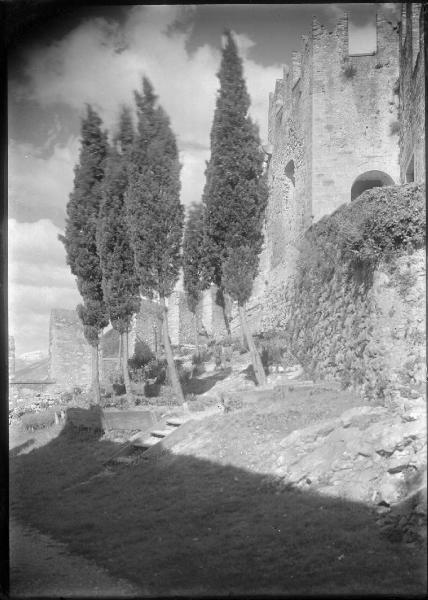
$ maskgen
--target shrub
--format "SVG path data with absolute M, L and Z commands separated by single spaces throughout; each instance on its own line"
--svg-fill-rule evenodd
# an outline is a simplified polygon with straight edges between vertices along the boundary
M 117 408 L 122 410 L 130 408 L 133 406 L 133 402 L 131 402 L 126 394 L 122 395 L 116 395 L 110 398 L 104 400 L 103 407 L 110 407 Z
M 152 358 L 145 366 L 143 371 L 144 375 L 144 379 L 155 379 L 157 384 L 163 385 L 166 380 L 167 367 L 167 363 L 166 359 L 161 360 L 161 359 Z
M 192 377 L 192 369 L 183 365 L 182 361 L 178 360 L 175 361 L 175 362 L 178 375 L 181 385 L 184 385 L 188 383 Z
M 134 352 L 133 356 L 128 360 L 128 364 L 131 370 L 136 370 L 144 367 L 155 358 L 155 356 L 149 345 L 145 342 L 141 341 L 137 341 L 135 345 Z
M 207 349 L 203 349 L 198 353 L 194 353 L 192 356 L 192 364 L 196 366 L 196 365 L 200 365 L 204 363 L 204 362 L 208 362 L 212 357 L 212 352 L 211 352 Z
M 342 236 L 340 243 L 340 249 L 344 257 L 354 263 L 358 261 L 377 264 L 380 258 L 387 257 L 393 253 L 422 248 L 426 244 L 425 201 L 424 197 L 425 186 L 420 184 L 408 184 L 404 186 L 384 187 L 366 191 L 349 206 L 345 216 L 344 208 L 339 209 L 349 223 L 354 223 L 358 233 L 352 240 L 347 240 Z
M 354 77 L 356 73 L 356 67 L 352 64 L 347 62 L 343 65 L 342 70 L 343 74 L 345 78 L 350 79 Z
M 205 367 L 203 363 L 202 364 L 198 364 L 193 366 L 192 375 L 192 377 L 197 377 L 201 375 L 205 372 Z
M 390 186 L 368 190 L 350 204 L 343 205 L 331 215 L 323 218 L 309 229 L 303 240 L 298 265 L 298 284 L 301 292 L 307 286 L 309 290 L 317 279 L 324 282 L 332 277 L 339 263 L 348 263 L 354 272 L 366 267 L 369 271 L 376 266 L 381 258 L 386 258 L 393 254 L 425 246 L 426 236 L 424 190 L 424 184 L 408 184 L 403 186 Z
M 61 403 L 67 404 L 73 400 L 73 394 L 70 392 L 62 392 L 60 396 L 60 399 Z

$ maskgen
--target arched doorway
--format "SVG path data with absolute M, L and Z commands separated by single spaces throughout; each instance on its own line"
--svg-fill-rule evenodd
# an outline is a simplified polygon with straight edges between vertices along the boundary
M 284 172 L 288 180 L 291 181 L 294 189 L 295 185 L 295 168 L 294 161 L 290 160 L 287 164 L 285 168 Z
M 362 193 L 367 190 L 375 187 L 379 187 L 391 185 L 395 185 L 393 180 L 387 173 L 380 171 L 374 170 L 372 171 L 368 171 L 358 176 L 355 180 L 352 186 L 351 191 L 351 201 L 356 199 Z

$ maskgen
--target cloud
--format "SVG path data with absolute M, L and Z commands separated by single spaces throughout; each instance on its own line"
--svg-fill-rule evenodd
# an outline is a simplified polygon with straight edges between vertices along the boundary
M 61 230 L 46 218 L 33 223 L 20 223 L 13 219 L 9 219 L 8 232 L 9 271 L 8 275 L 9 303 L 9 333 L 14 336 L 18 354 L 29 351 L 41 349 L 47 352 L 50 310 L 55 307 L 74 308 L 81 300 L 74 279 L 65 261 L 65 251 L 63 245 L 57 238 Z
M 88 101 L 98 110 L 108 128 L 114 127 L 121 103 L 133 104 L 133 90 L 140 88 L 143 73 L 150 78 L 161 103 L 171 118 L 172 127 L 177 136 L 184 164 L 183 176 L 192 179 L 197 188 L 190 189 L 184 179 L 182 200 L 187 204 L 202 193 L 205 165 L 205 152 L 201 152 L 199 162 L 194 151 L 188 153 L 188 147 L 198 145 L 207 150 L 209 146 L 209 137 L 214 110 L 218 80 L 216 76 L 221 60 L 220 49 L 204 44 L 190 54 L 185 47 L 190 35 L 192 11 L 188 12 L 184 21 L 179 6 L 134 6 L 129 10 L 126 22 L 122 25 L 99 18 L 87 21 L 50 46 L 34 48 L 28 56 L 25 68 L 25 84 L 12 82 L 12 92 L 15 97 L 34 101 L 46 108 L 62 102 L 81 112 Z M 262 66 L 248 58 L 248 51 L 255 45 L 252 40 L 241 34 L 236 37 L 241 54 L 244 58 L 244 71 L 252 101 L 251 114 L 259 124 L 262 138 L 267 138 L 268 93 L 273 87 L 276 78 L 281 75 L 280 65 Z M 190 175 L 188 167 L 191 163 L 195 175 Z M 70 184 L 70 167 L 65 178 Z
M 31 144 L 11 142 L 9 146 L 8 159 L 9 215 L 21 221 L 37 221 L 44 218 L 49 218 L 58 225 L 63 225 L 65 216 L 65 209 L 73 184 L 73 170 L 78 158 L 78 138 L 71 138 L 66 146 L 55 146 L 50 156 L 46 157 L 42 154 L 44 147 L 38 148 Z

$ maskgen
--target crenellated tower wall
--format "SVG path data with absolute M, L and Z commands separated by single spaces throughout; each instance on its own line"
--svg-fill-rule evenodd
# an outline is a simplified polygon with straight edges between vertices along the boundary
M 401 183 L 414 182 L 425 182 L 425 58 L 424 33 L 424 22 L 426 7 L 419 3 L 408 3 L 402 5 L 402 12 L 400 30 L 400 78 L 399 82 L 400 110 L 400 165 Z
M 354 193 L 356 180 L 365 182 L 365 178 L 380 178 L 382 185 L 400 182 L 398 135 L 398 96 L 399 56 L 398 27 L 389 22 L 380 6 L 376 18 L 376 51 L 367 54 L 349 55 L 349 32 L 347 14 L 339 19 L 334 30 L 330 32 L 314 18 L 310 35 L 302 37 L 302 50 L 293 53 L 291 65 L 283 67 L 283 77 L 276 81 L 274 92 L 269 95 L 268 139 L 270 155 L 268 167 L 269 199 L 266 216 L 265 246 L 260 263 L 260 273 L 255 285 L 254 302 L 259 301 L 263 294 L 293 273 L 299 240 L 309 226 L 351 199 Z

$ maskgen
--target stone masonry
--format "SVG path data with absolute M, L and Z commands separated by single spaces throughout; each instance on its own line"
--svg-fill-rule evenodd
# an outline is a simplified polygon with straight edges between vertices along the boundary
M 269 279 L 285 278 L 288 272 L 282 273 L 285 264 L 292 265 L 295 252 L 294 246 L 302 232 L 323 216 L 329 214 L 363 190 L 374 185 L 388 185 L 399 182 L 398 141 L 394 126 L 398 118 L 398 101 L 393 92 L 398 78 L 399 48 L 397 28 L 387 21 L 379 8 L 376 20 L 377 50 L 373 54 L 350 55 L 348 49 L 348 15 L 338 20 L 335 30 L 331 33 L 314 18 L 310 36 L 303 36 L 302 51 L 293 53 L 292 67 L 285 66 L 282 79 L 277 80 L 274 93 L 270 95 L 269 110 L 269 141 L 271 156 L 268 172 L 270 191 L 266 222 L 266 248 Z
M 48 369 L 49 379 L 55 381 L 56 387 L 62 391 L 70 391 L 76 386 L 84 388 L 91 384 L 91 348 L 85 339 L 81 322 L 75 310 L 52 309 L 50 318 L 49 339 L 49 364 Z
M 400 93 L 400 164 L 401 182 L 425 182 L 425 59 L 424 36 L 424 17 L 426 9 L 419 3 L 403 4 L 400 32 L 400 77 L 399 81 Z
M 299 243 L 308 227 L 343 204 L 352 201 L 366 189 L 378 186 L 425 181 L 425 111 L 423 26 L 425 19 L 425 6 L 418 3 L 403 4 L 401 22 L 396 26 L 390 23 L 379 4 L 376 19 L 377 50 L 371 54 L 349 55 L 348 15 L 339 18 L 335 30 L 330 32 L 314 18 L 310 34 L 302 37 L 302 51 L 293 53 L 291 66 L 283 66 L 283 77 L 276 81 L 275 90 L 269 96 L 268 143 L 264 148 L 267 158 L 267 173 L 270 192 L 265 223 L 265 243 L 260 259 L 259 272 L 248 307 L 252 315 L 250 325 L 255 333 L 261 331 L 266 313 L 266 299 L 272 291 L 294 275 L 299 252 Z M 236 319 L 232 323 L 232 330 L 240 325 Z

